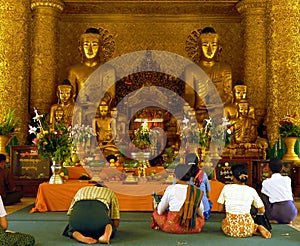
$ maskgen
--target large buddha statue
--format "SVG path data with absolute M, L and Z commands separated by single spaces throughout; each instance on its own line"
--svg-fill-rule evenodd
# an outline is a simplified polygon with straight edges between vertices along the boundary
M 79 46 L 78 48 L 81 55 L 81 62 L 70 67 L 68 73 L 68 78 L 73 86 L 75 92 L 74 96 L 77 97 L 80 90 L 84 88 L 85 83 L 92 73 L 108 60 L 111 56 L 113 52 L 114 48 L 114 43 L 111 36 L 106 30 L 93 28 L 88 28 L 81 36 L 79 42 Z M 81 97 L 78 101 L 89 102 L 94 102 L 97 98 L 98 93 L 99 95 L 99 90 L 103 89 L 107 85 L 113 85 L 112 87 L 108 87 L 105 93 L 110 95 L 107 96 L 114 99 L 115 95 L 115 89 L 114 85 L 115 81 L 115 71 L 113 67 L 106 65 L 101 71 L 99 78 L 99 84 L 97 81 L 98 88 L 92 88 L 81 93 Z
M 232 102 L 233 95 L 232 94 L 232 76 L 231 67 L 226 63 L 219 61 L 218 57 L 220 51 L 219 36 L 212 27 L 205 27 L 204 29 L 192 32 L 187 41 L 186 50 L 191 58 L 192 57 L 195 63 L 204 71 L 214 84 L 223 103 L 224 104 Z M 197 112 L 197 114 L 202 114 L 206 107 L 218 106 L 214 105 L 217 101 L 215 93 L 210 93 L 210 89 L 208 85 L 208 80 L 200 77 L 195 71 L 195 66 L 187 66 L 184 73 L 186 82 L 185 95 L 186 100 Z M 187 85 L 188 84 L 192 85 L 191 87 Z M 199 120 L 199 115 L 197 117 Z
M 67 125 L 71 125 L 73 116 L 74 105 L 73 92 L 73 88 L 69 80 L 65 79 L 57 87 L 57 91 L 58 103 L 51 106 L 49 123 L 53 125 L 54 125 L 55 122 L 62 122 Z
M 239 80 L 235 82 L 235 86 L 233 88 L 233 101 L 224 105 L 224 114 L 227 119 L 232 123 L 234 123 L 234 122 L 238 116 L 238 110 L 237 106 L 240 101 L 243 100 L 247 100 L 247 87 L 244 83 L 243 81 Z M 248 116 L 254 119 L 255 119 L 255 110 L 253 106 L 249 104 Z

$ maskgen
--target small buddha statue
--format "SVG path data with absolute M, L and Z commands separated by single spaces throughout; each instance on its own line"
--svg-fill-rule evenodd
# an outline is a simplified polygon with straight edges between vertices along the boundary
M 236 144 L 255 143 L 256 140 L 258 135 L 257 128 L 257 124 L 256 120 L 249 116 L 249 104 L 246 100 L 242 99 L 237 105 L 238 112 L 238 116 L 236 121 L 233 127 L 234 135 L 234 141 Z
M 188 53 L 193 58 L 195 63 L 204 71 L 214 84 L 223 103 L 224 104 L 232 102 L 233 95 L 232 94 L 232 74 L 231 67 L 226 63 L 218 61 L 218 56 L 220 51 L 219 36 L 212 27 L 206 27 L 199 32 L 198 31 L 199 36 L 190 38 L 190 41 L 197 39 L 197 41 L 194 41 L 194 46 L 200 46 L 198 47 L 194 47 L 194 53 Z M 196 74 L 194 66 L 187 66 L 184 73 L 186 82 L 185 95 L 186 100 L 197 112 L 197 119 L 202 122 L 205 118 L 209 118 L 206 112 L 206 107 L 210 105 L 212 107 L 216 107 L 219 105 L 215 105 L 218 101 L 214 93 L 209 93 L 210 88 L 207 80 L 204 81 L 202 77 Z M 192 85 L 192 90 L 191 88 L 188 84 Z M 190 36 L 194 33 L 194 31 Z
M 110 50 L 113 46 L 111 40 L 111 35 L 106 38 L 103 36 L 108 32 L 103 32 L 104 34 L 99 34 L 102 29 L 92 28 L 88 28 L 80 37 L 78 49 L 81 55 L 81 62 L 70 67 L 68 71 L 68 78 L 72 85 L 74 89 L 74 97 L 77 97 L 80 90 L 83 89 L 85 83 L 91 74 L 103 64 L 105 63 L 109 56 L 105 54 L 104 50 L 106 51 Z M 115 71 L 113 67 L 107 65 L 101 71 L 98 85 L 100 86 L 95 91 L 93 87 L 90 91 L 85 91 L 83 92 L 79 101 L 86 102 L 92 102 L 95 100 L 94 96 L 99 93 L 94 93 L 105 86 L 102 85 L 109 85 L 109 89 L 105 92 L 108 93 L 111 98 L 115 98 L 115 87 L 110 85 L 114 85 L 115 79 Z M 107 44 L 106 42 L 110 42 L 110 44 L 105 50 L 103 46 Z
M 69 80 L 65 79 L 57 87 L 57 91 L 58 103 L 51 106 L 49 123 L 53 126 L 55 122 L 61 122 L 65 124 L 66 125 L 70 125 L 72 124 L 72 120 L 74 107 L 73 92 L 73 88 Z
M 111 125 L 114 121 L 114 120 L 109 113 L 109 108 L 108 104 L 110 104 L 105 100 L 101 100 L 99 107 L 99 116 L 93 119 L 93 128 L 96 134 L 98 143 L 99 146 L 102 151 L 105 151 L 105 155 L 117 153 L 117 148 L 114 143 L 114 138 L 112 130 L 115 126 Z
M 224 115 L 230 122 L 234 122 L 237 117 L 238 113 L 237 104 L 242 100 L 247 100 L 247 87 L 244 83 L 243 81 L 239 80 L 238 81 L 237 80 L 233 89 L 233 101 L 224 105 Z M 249 109 L 248 116 L 254 119 L 255 119 L 255 110 L 253 106 L 249 104 Z

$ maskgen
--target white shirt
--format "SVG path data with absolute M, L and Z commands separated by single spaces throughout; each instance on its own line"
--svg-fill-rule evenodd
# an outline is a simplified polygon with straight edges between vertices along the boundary
M 5 208 L 3 204 L 2 198 L 0 195 L 0 217 L 3 217 L 7 215 Z
M 269 197 L 269 199 L 270 203 L 286 201 L 291 200 L 293 200 L 293 195 L 291 185 L 291 181 L 290 177 L 286 176 L 283 176 L 279 173 L 275 173 L 270 176 L 272 177 L 267 179 L 262 182 L 262 188 L 261 192 Z
M 255 206 L 257 208 L 263 207 L 264 205 L 261 199 L 255 189 L 247 185 L 230 184 L 226 184 L 223 188 L 220 194 L 217 202 L 221 204 L 225 204 L 226 213 L 227 212 L 228 212 L 232 214 L 245 214 L 250 213 L 251 205 Z
M 182 184 L 175 184 L 168 186 L 164 193 L 162 198 L 157 208 L 157 212 L 161 215 L 165 212 L 165 210 L 169 208 L 169 211 L 173 211 L 176 212 L 180 211 L 180 210 L 183 205 L 186 198 L 187 191 L 188 185 Z M 204 210 L 204 209 L 203 205 L 201 200 L 197 213 L 198 215 L 202 215 Z

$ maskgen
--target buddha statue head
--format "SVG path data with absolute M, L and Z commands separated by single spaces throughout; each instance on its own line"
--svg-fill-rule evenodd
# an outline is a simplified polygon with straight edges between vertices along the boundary
M 241 100 L 240 100 L 237 106 L 238 112 L 238 116 L 241 117 L 248 117 L 249 109 L 249 102 L 248 104 L 247 100 L 243 99 Z
M 99 109 L 100 117 L 105 118 L 108 116 L 109 107 L 106 101 L 105 100 L 101 100 L 99 107 Z
M 247 96 L 247 87 L 244 83 L 243 81 L 239 80 L 238 81 L 237 80 L 233 89 L 234 99 L 235 102 L 238 102 L 242 100 L 246 100 Z
M 100 33 L 98 29 L 96 28 L 88 28 L 85 32 L 85 33 L 81 35 L 78 48 L 82 56 L 82 62 L 86 61 L 87 60 L 96 60 L 100 61 L 100 54 L 102 50 L 102 45 Z
M 55 122 L 62 122 L 62 121 L 64 117 L 64 111 L 62 107 L 60 106 L 58 106 L 55 111 Z
M 219 37 L 215 30 L 211 27 L 205 27 L 205 28 L 201 30 L 199 42 L 199 48 L 201 49 L 202 53 L 202 57 L 203 59 L 208 61 L 216 59 L 217 54 L 219 50 Z
M 62 81 L 60 85 L 58 85 L 57 90 L 57 95 L 59 100 L 59 104 L 68 104 L 69 102 L 73 102 L 73 88 L 69 80 L 67 79 L 66 79 Z

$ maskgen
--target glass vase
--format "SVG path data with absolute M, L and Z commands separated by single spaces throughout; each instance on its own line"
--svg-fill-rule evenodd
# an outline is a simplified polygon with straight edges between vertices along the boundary
M 56 161 L 52 159 L 52 167 L 51 165 L 52 176 L 50 177 L 49 184 L 62 184 L 64 183 L 62 177 L 60 175 L 62 167 L 61 162 L 56 162 Z

